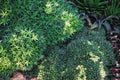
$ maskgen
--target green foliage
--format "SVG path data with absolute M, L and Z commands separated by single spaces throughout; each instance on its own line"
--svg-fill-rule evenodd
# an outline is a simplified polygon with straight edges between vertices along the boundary
M 56 49 L 54 50 L 52 50 L 52 54 L 39 65 L 39 71 L 38 80 L 51 80 L 49 79 L 56 80 L 107 80 L 109 79 L 104 79 L 106 75 L 107 71 L 106 65 L 114 63 L 114 57 L 112 51 L 112 47 L 110 43 L 106 41 L 105 40 L 105 33 L 103 29 L 100 30 L 100 32 L 96 31 L 89 31 L 85 28 L 75 36 L 76 39 L 69 43 L 66 47 L 62 48 L 56 47 Z
M 105 9 L 105 14 L 106 16 L 115 15 L 120 16 L 120 2 L 117 0 L 111 0 L 110 4 L 111 2 L 111 4 L 107 6 L 106 11 Z
M 10 21 L 9 17 L 11 13 L 11 5 L 10 7 L 11 0 L 5 0 L 7 1 L 1 0 L 0 1 L 0 25 L 4 25 L 9 24 L 6 22 Z
M 109 2 L 105 1 L 97 0 L 74 0 L 76 1 L 72 0 L 77 4 L 77 6 L 79 9 L 84 11 L 88 13 L 92 12 L 93 13 L 99 13 L 105 9 L 105 5 Z
M 1 46 L 0 53 L 0 77 L 5 77 L 10 75 L 14 70 L 18 70 L 18 69 L 26 71 L 31 69 L 34 64 L 35 66 L 41 55 L 45 50 L 46 46 L 51 45 L 53 45 L 60 41 L 63 41 L 68 38 L 76 32 L 80 30 L 83 25 L 81 20 L 78 20 L 77 14 L 77 10 L 76 9 L 71 7 L 70 5 L 65 3 L 65 0 L 59 0 L 61 1 L 55 0 L 43 0 L 45 1 L 39 0 L 18 0 L 11 2 L 13 1 L 8 0 L 7 3 L 3 1 L 3 3 L 6 5 L 0 8 L 0 26 L 1 24 L 0 31 L 1 35 L 0 36 L 0 40 L 2 40 L 1 44 L 0 45 Z
M 113 63 L 115 61 L 114 58 L 111 45 L 110 43 L 105 41 L 105 37 L 104 35 L 105 33 L 103 29 L 101 30 L 99 31 L 101 32 L 91 31 L 87 31 L 86 29 L 82 30 L 85 32 L 78 34 L 81 36 L 77 36 L 77 40 L 74 41 L 70 44 L 69 44 L 67 49 L 70 51 L 67 53 L 71 54 L 71 58 L 69 58 L 69 60 L 75 55 L 72 55 L 74 51 L 74 54 L 78 55 L 75 59 L 71 59 L 75 61 L 76 61 L 77 58 L 80 62 L 80 64 L 84 65 L 85 69 L 86 67 L 85 73 L 86 71 L 86 78 L 87 76 L 86 80 L 100 80 L 98 79 L 102 80 L 105 76 L 106 67 L 105 65 Z
M 11 17 L 12 23 L 12 25 L 20 25 L 30 28 L 35 29 L 37 34 L 39 34 L 39 29 L 41 29 L 44 33 L 46 39 L 46 43 L 49 45 L 57 43 L 57 42 L 62 40 L 62 41 L 70 37 L 70 35 L 71 35 L 77 31 L 81 29 L 82 25 L 83 26 L 81 21 L 79 20 L 78 19 L 76 13 L 77 15 L 77 11 L 74 7 L 73 9 L 69 4 L 66 4 L 64 0 L 60 0 L 60 1 L 55 0 L 47 1 L 49 0 L 40 1 L 34 0 L 36 1 L 30 1 L 27 0 L 23 1 L 18 1 L 19 5 L 17 4 L 13 6 L 17 6 L 17 8 L 15 7 L 13 7 L 13 10 L 16 10 L 11 13 L 15 16 Z M 73 10 L 74 9 L 76 10 Z M 14 23 L 16 24 L 13 24 Z
M 41 55 L 45 49 L 45 40 L 42 34 L 40 35 L 39 33 L 39 36 L 36 34 L 31 30 L 26 30 L 28 29 L 24 30 L 23 29 L 15 31 L 9 35 L 7 35 L 2 43 L 0 51 L 0 70 L 1 74 L 7 75 L 11 73 L 12 71 L 17 70 L 29 70 L 34 66 L 32 65 L 36 65 Z

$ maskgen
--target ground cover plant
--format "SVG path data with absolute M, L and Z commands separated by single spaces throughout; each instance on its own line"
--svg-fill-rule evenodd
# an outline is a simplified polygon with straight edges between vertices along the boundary
M 76 0 L 72 2 L 68 2 L 71 4 L 77 7 L 81 10 L 82 9 L 78 7 L 82 7 L 82 6 L 87 4 L 89 6 L 83 6 L 87 9 L 83 9 L 83 13 L 80 14 L 80 18 L 84 20 L 86 20 L 86 24 L 88 25 L 89 29 L 96 29 L 96 27 L 99 31 L 101 28 L 101 27 L 105 27 L 104 28 L 106 32 L 106 36 L 108 37 L 108 35 L 110 39 L 108 39 L 111 43 L 113 47 L 114 51 L 114 53 L 115 57 L 114 57 L 116 60 L 113 65 L 109 65 L 112 67 L 110 68 L 109 69 L 111 74 L 108 74 L 109 78 L 110 79 L 114 80 L 118 80 L 120 79 L 119 76 L 119 71 L 117 71 L 120 63 L 118 62 L 120 61 L 119 58 L 119 40 L 120 30 L 119 25 L 120 27 L 119 23 L 120 19 L 119 21 L 119 14 L 120 2 L 117 0 L 98 0 L 94 1 L 94 0 L 89 1 L 85 0 L 83 2 L 80 0 Z M 98 9 L 100 8 L 96 9 L 98 8 L 96 7 L 90 7 L 96 5 L 93 3 L 97 2 L 97 6 L 102 7 L 105 7 L 105 6 L 107 7 L 103 9 L 105 10 L 101 10 L 101 13 Z M 91 9 L 93 8 L 97 11 L 96 12 L 93 10 L 90 11 L 90 9 Z M 115 34 L 114 37 L 110 37 L 113 36 L 114 33 Z M 105 2 L 105 5 L 103 6 L 102 3 L 104 4 Z M 99 5 L 100 4 L 102 5 Z M 112 68 L 114 69 L 111 69 Z
M 83 25 L 82 21 L 78 20 L 77 14 L 77 10 L 78 9 L 74 8 L 68 4 L 66 4 L 64 0 L 56 1 L 58 0 L 50 0 L 52 1 L 44 0 L 45 1 L 39 0 L 33 0 L 35 1 L 29 0 L 17 0 L 13 2 L 14 1 L 8 0 L 7 3 L 3 0 L 1 0 L 4 6 L 1 6 L 0 11 L 1 9 L 0 16 L 0 26 L 1 24 L 0 31 L 1 35 L 0 36 L 1 41 L 0 46 L 0 78 L 4 79 L 5 80 L 9 80 L 9 77 L 12 72 L 19 69 L 20 70 L 26 71 L 31 70 L 34 65 L 37 65 L 37 61 L 41 58 L 41 56 L 44 52 L 45 51 L 47 46 L 49 46 L 54 45 L 60 41 L 63 41 L 68 38 L 76 32 L 80 30 L 81 29 Z M 4 21 L 6 22 L 1 22 Z
M 117 3 L 117 0 L 112 1 L 106 0 L 108 1 L 96 0 L 75 0 L 75 3 L 68 0 L 18 0 L 14 1 L 10 0 L 4 1 L 6 0 L 0 0 L 0 38 L 0 80 L 9 80 L 11 75 L 14 71 L 21 70 L 26 74 L 24 75 L 18 71 L 21 75 L 30 79 L 36 78 L 39 80 L 82 80 L 110 80 L 104 76 L 108 75 L 107 74 L 107 70 L 106 65 L 114 63 L 115 61 L 112 49 L 112 45 L 105 40 L 106 39 L 105 34 L 108 35 L 112 31 L 116 31 L 114 32 L 120 33 L 119 29 L 115 27 L 111 26 L 111 24 L 113 25 L 114 17 L 117 21 L 119 12 L 116 10 L 115 13 L 111 10 L 118 9 L 119 9 L 119 3 Z M 98 28 L 100 32 L 96 31 L 88 30 L 87 28 L 83 28 L 83 22 L 87 22 L 89 29 L 94 29 Z M 43 55 L 48 55 L 42 61 Z M 105 26 L 106 34 L 102 27 Z M 15 75 L 10 78 L 14 79 Z M 78 16 L 78 10 L 80 14 Z M 81 21 L 85 19 L 87 21 Z M 105 6 L 107 8 L 104 10 Z M 114 9 L 109 9 L 112 7 Z M 101 15 L 104 13 L 106 15 Z M 68 4 L 74 5 L 72 6 Z
M 39 65 L 39 69 L 38 80 L 51 80 L 49 79 L 58 80 L 110 80 L 104 77 L 107 75 L 107 68 L 105 65 L 111 64 L 115 62 L 114 57 L 112 50 L 112 46 L 109 42 L 105 41 L 105 32 L 103 29 L 99 31 L 101 32 L 95 31 L 88 31 L 87 28 L 83 28 L 76 36 L 74 40 L 71 41 L 68 45 L 61 48 L 58 46 L 56 46 L 56 48 L 52 50 L 50 55 Z

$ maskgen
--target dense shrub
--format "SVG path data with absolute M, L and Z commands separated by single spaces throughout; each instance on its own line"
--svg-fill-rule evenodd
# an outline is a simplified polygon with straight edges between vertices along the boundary
M 37 62 L 39 59 L 41 55 L 45 49 L 46 45 L 45 47 L 45 40 L 42 34 L 40 35 L 39 33 L 39 36 L 32 31 L 33 30 L 29 30 L 25 29 L 27 30 L 20 29 L 18 32 L 18 30 L 6 36 L 5 37 L 4 42 L 3 40 L 1 44 L 0 59 L 0 70 L 1 74 L 3 74 L 7 75 L 11 73 L 12 71 L 17 70 L 29 70 L 33 67 L 32 66 L 37 64 Z
M 82 23 L 77 17 L 77 11 L 74 7 L 73 9 L 69 4 L 66 4 L 65 0 L 55 0 L 47 1 L 49 0 L 39 1 L 35 0 L 33 1 L 23 0 L 25 1 L 13 2 L 15 3 L 19 3 L 15 5 L 17 7 L 13 7 L 13 14 L 12 12 L 13 17 L 11 17 L 12 25 L 15 25 L 12 23 L 16 23 L 16 25 L 21 25 L 26 27 L 31 28 L 36 30 L 36 34 L 38 32 L 39 34 L 39 29 L 41 29 L 44 33 L 46 39 L 46 43 L 50 45 L 53 44 L 57 43 L 58 41 L 65 40 L 65 39 L 70 37 L 73 33 L 81 29 L 82 25 Z
M 85 69 L 86 67 L 85 73 L 83 73 L 84 77 L 86 74 L 86 79 L 83 80 L 101 80 L 105 79 L 106 80 L 105 75 L 106 77 L 107 71 L 106 65 L 114 63 L 115 59 L 114 60 L 114 55 L 113 53 L 111 44 L 104 39 L 106 39 L 105 37 L 105 33 L 103 29 L 99 32 L 95 31 L 89 31 L 86 29 L 84 29 L 82 33 L 79 34 L 79 36 L 77 36 L 77 40 L 74 41 L 69 44 L 67 48 L 68 52 L 70 56 L 68 60 L 69 60 L 74 56 L 73 53 L 79 56 L 75 56 L 72 60 L 74 61 L 79 60 L 78 62 L 73 62 L 73 64 L 79 63 L 79 64 L 84 66 Z M 83 68 L 80 68 L 80 72 L 82 69 Z M 69 62 L 68 63 L 69 65 Z
M 106 65 L 109 64 L 114 63 L 114 58 L 111 44 L 109 42 L 105 41 L 105 33 L 103 29 L 100 30 L 100 32 L 96 31 L 88 31 L 85 27 L 82 31 L 77 34 L 76 39 L 68 44 L 66 48 L 65 46 L 64 49 L 58 47 L 57 46 L 55 50 L 52 50 L 52 54 L 39 66 L 40 72 L 39 70 L 38 80 L 51 80 L 49 79 L 58 80 L 107 80 L 109 79 L 105 78 L 107 71 Z
M 55 44 L 53 43 L 57 43 L 57 41 L 65 40 L 65 39 L 70 37 L 70 35 L 71 35 L 75 32 L 81 29 L 82 25 L 82 23 L 78 20 L 77 19 L 77 15 L 73 13 L 76 13 L 77 11 L 71 9 L 74 9 L 70 6 L 66 4 L 65 6 L 64 2 L 65 4 L 65 0 L 57 1 L 57 0 L 55 1 L 47 2 L 46 5 L 45 9 L 46 15 L 46 16 L 49 15 L 49 17 L 43 18 L 48 22 L 46 23 L 47 25 L 48 26 L 44 27 L 44 30 L 46 30 L 46 33 L 45 33 L 47 37 L 47 41 L 49 45 L 49 43 Z M 51 12 L 48 10 L 52 10 Z M 52 6 L 47 6 L 50 5 Z M 64 7 L 65 9 L 62 8 Z M 53 18 L 55 19 L 52 19 Z
M 9 0 L 7 1 L 10 1 L 9 4 L 3 3 L 7 5 L 6 6 L 1 8 L 0 17 L 0 22 L 1 26 L 0 33 L 2 33 L 2 37 L 1 35 L 0 38 L 2 41 L 0 45 L 1 45 L 0 60 L 0 78 L 1 76 L 3 77 L 9 75 L 14 70 L 19 70 L 17 69 L 24 70 L 29 70 L 31 69 L 33 65 L 37 64 L 37 61 L 45 49 L 47 45 L 53 45 L 57 43 L 59 41 L 63 41 L 68 38 L 74 33 L 81 29 L 82 25 L 83 25 L 81 21 L 79 20 L 78 19 L 77 15 L 77 11 L 76 9 L 71 7 L 70 5 L 66 4 L 65 0 L 43 0 L 45 1 L 39 0 L 17 0 L 12 2 Z M 1 20 L 5 21 L 6 22 L 2 22 Z

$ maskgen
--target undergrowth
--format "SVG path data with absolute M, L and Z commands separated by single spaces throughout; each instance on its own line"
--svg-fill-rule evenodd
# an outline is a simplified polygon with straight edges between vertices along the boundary
M 61 48 L 58 45 L 55 49 L 51 50 L 51 52 L 49 56 L 39 65 L 39 69 L 38 80 L 74 80 L 109 80 L 105 77 L 107 73 L 107 70 L 106 65 L 114 63 L 115 59 L 114 61 L 113 55 L 114 57 L 112 50 L 111 44 L 109 42 L 105 41 L 105 33 L 103 29 L 99 32 L 97 31 L 88 31 L 85 27 L 83 30 L 76 35 L 76 39 L 72 41 L 65 47 Z
M 4 1 L 6 0 L 0 0 L 3 5 L 5 6 L 1 6 L 0 4 L 0 38 L 1 42 L 0 43 L 0 78 L 2 78 L 6 80 L 9 80 L 6 78 L 9 78 L 11 74 L 12 73 L 17 70 L 27 71 L 31 70 L 33 66 L 37 65 L 37 61 L 41 58 L 42 55 L 44 55 L 44 51 L 46 51 L 47 46 L 53 46 L 59 42 L 59 41 L 63 41 L 67 39 L 76 32 L 80 30 L 83 26 L 83 25 L 82 21 L 78 19 L 78 15 L 77 17 L 78 12 L 76 8 L 74 8 L 68 4 L 67 4 L 65 0 L 59 0 L 61 1 L 55 0 L 43 0 L 45 1 L 39 0 L 18 0 L 14 1 L 10 0 Z

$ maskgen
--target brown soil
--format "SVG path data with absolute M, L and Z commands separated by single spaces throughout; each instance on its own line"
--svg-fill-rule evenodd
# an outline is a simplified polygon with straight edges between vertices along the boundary
M 11 80 L 37 80 L 37 78 L 30 78 L 32 79 L 26 78 L 26 77 L 23 73 L 22 71 L 15 71 L 12 75 L 10 79 Z

